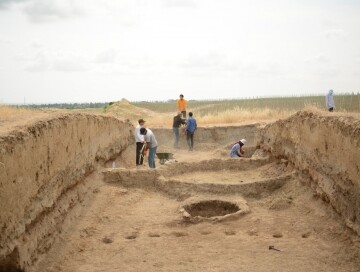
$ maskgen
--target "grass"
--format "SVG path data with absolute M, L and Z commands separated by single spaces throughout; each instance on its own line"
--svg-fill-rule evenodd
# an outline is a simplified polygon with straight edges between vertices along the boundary
M 213 125 L 267 122 L 288 117 L 298 111 L 306 109 L 312 110 L 326 114 L 325 101 L 325 96 L 303 96 L 301 97 L 281 97 L 265 98 L 243 99 L 221 100 L 206 100 L 198 101 L 192 100 L 188 101 L 189 107 L 188 111 L 192 111 L 200 126 Z M 147 125 L 150 127 L 172 127 L 172 117 L 176 114 L 176 100 L 164 101 L 147 102 L 132 102 L 131 104 L 140 108 L 159 113 L 148 119 Z M 349 116 L 355 116 L 360 114 L 360 94 L 344 94 L 342 95 L 335 95 L 336 111 L 336 115 Z
M 267 109 L 297 111 L 303 109 L 308 105 L 315 105 L 320 108 L 325 108 L 325 95 L 317 96 L 279 97 L 263 98 L 220 100 L 188 100 L 189 110 L 193 110 L 199 116 L 204 116 L 207 114 L 212 114 L 235 109 L 236 108 L 240 108 L 245 110 L 260 109 Z M 343 94 L 334 96 L 337 111 L 360 112 L 360 93 L 356 94 L 352 93 L 353 94 Z M 165 102 L 132 102 L 132 104 L 141 108 L 148 109 L 157 112 L 176 112 L 176 100 L 170 100 Z
M 274 109 L 265 108 L 263 109 L 254 108 L 256 109 L 244 109 L 238 107 L 231 109 L 227 110 L 216 113 L 207 113 L 204 115 L 194 115 L 197 121 L 198 125 L 203 126 L 217 125 L 230 124 L 245 124 L 263 122 L 267 122 L 288 117 L 297 111 Z M 175 114 L 165 113 L 160 113 L 152 117 L 147 119 L 147 127 L 172 127 L 172 121 Z
M 6 121 L 10 121 L 16 118 L 19 118 L 28 116 L 33 110 L 24 108 L 21 108 L 13 106 L 8 106 L 0 105 L 0 121 L 2 122 Z
M 325 96 L 304 96 L 300 97 L 283 97 L 222 100 L 190 100 L 188 112 L 192 111 L 200 127 L 204 126 L 228 124 L 241 124 L 248 123 L 267 122 L 288 117 L 297 111 L 307 109 L 326 115 L 325 102 Z M 176 106 L 176 100 L 167 101 L 141 102 L 130 102 L 124 99 L 121 101 L 112 103 L 104 108 L 94 109 L 79 109 L 75 111 L 80 112 L 99 113 L 116 116 L 121 119 L 128 119 L 135 125 L 138 119 L 143 118 L 147 121 L 147 127 L 164 127 L 171 128 L 172 124 L 173 118 L 177 111 Z M 336 115 L 343 116 L 351 116 L 356 117 L 360 116 L 360 94 L 344 94 L 342 95 L 335 95 L 336 111 Z M 12 106 L 0 106 L 0 122 L 27 119 L 41 111 L 44 113 L 50 109 L 36 109 Z M 66 111 L 63 109 L 55 111 Z

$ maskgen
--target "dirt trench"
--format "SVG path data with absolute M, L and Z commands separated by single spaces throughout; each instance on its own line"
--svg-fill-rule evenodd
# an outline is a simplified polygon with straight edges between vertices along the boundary
M 302 111 L 285 120 L 281 120 L 265 127 L 264 129 L 259 131 L 258 138 L 258 147 L 270 153 L 272 157 L 281 158 L 286 158 L 298 171 L 299 178 L 313 189 L 315 194 L 333 207 L 337 213 L 341 215 L 345 224 L 360 236 L 360 120 L 355 118 L 343 116 L 330 115 L 322 115 L 317 113 Z
M 212 128 L 200 128 L 195 137 L 195 152 L 187 151 L 185 139 L 181 136 L 180 149 L 173 149 L 173 135 L 170 129 L 153 129 L 160 145 L 159 152 L 174 152 L 174 159 L 161 166 L 158 161 L 156 170 L 143 166 L 135 167 L 135 148 L 132 142 L 132 127 L 127 123 L 125 140 L 116 138 L 111 139 L 112 143 L 121 144 L 121 148 L 107 154 L 102 160 L 107 168 L 100 167 L 84 180 L 89 186 L 85 198 L 81 202 L 75 215 L 63 217 L 67 223 L 58 224 L 58 239 L 53 239 L 53 233 L 48 234 L 52 242 L 39 259 L 23 267 L 27 271 L 268 271 L 360 271 L 360 239 L 338 210 L 326 202 L 327 197 L 319 197 L 318 184 L 314 185 L 314 180 L 307 169 L 316 165 L 311 154 L 321 140 L 308 148 L 298 149 L 303 140 L 297 126 L 298 116 L 306 113 L 300 113 L 287 120 L 283 120 L 262 128 L 256 125 L 250 126 Z M 240 138 L 247 138 L 246 158 L 229 159 L 229 147 Z M 298 154 L 310 156 L 306 165 L 296 161 L 303 158 Z M 18 259 L 18 251 L 14 251 L 6 260 Z M 343 202 L 353 203 L 351 198 L 341 196 Z M 113 136 L 121 132 L 113 132 L 105 131 Z M 71 203 L 78 203 L 77 199 L 73 199 Z
M 82 114 L 64 114 L 42 120 L 14 130 L 0 138 L 0 227 L 1 231 L 0 242 L 0 271 L 6 271 L 12 269 L 22 269 L 26 270 L 42 258 L 52 246 L 61 232 L 70 225 L 81 211 L 80 206 L 98 182 L 87 178 L 101 165 L 106 161 L 117 156 L 133 141 L 132 132 L 132 125 L 111 117 Z

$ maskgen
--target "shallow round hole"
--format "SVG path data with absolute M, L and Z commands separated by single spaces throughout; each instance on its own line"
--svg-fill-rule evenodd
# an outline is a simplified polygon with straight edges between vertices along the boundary
M 197 216 L 205 217 L 208 218 L 212 217 L 221 216 L 238 212 L 241 209 L 235 204 L 230 202 L 218 200 L 208 200 L 204 201 L 201 201 L 194 203 L 188 205 L 184 207 L 185 211 L 189 213 L 192 217 Z

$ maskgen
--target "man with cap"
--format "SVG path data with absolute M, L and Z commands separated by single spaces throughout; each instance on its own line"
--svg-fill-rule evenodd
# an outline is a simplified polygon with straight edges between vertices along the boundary
M 144 144 L 146 143 L 143 135 L 140 134 L 140 129 L 144 127 L 145 121 L 146 120 L 140 119 L 138 121 L 138 124 L 135 129 L 135 133 L 136 151 L 136 165 L 142 165 L 143 163 L 143 154 L 141 154 L 143 149 Z
M 146 148 L 149 149 L 149 155 L 148 160 L 150 169 L 151 168 L 155 168 L 155 157 L 157 148 L 157 144 L 158 145 L 154 134 L 150 129 L 142 128 L 140 130 L 140 134 L 143 135 L 147 144 Z
M 244 146 L 247 141 L 245 139 L 241 139 L 241 140 L 234 144 L 231 149 L 230 152 L 230 157 L 233 158 L 244 157 L 244 151 L 242 147 Z

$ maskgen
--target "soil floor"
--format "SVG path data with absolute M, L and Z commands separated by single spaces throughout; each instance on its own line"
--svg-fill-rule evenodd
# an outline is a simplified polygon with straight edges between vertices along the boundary
M 63 233 L 60 239 L 49 252 L 45 259 L 38 264 L 34 271 L 180 271 L 305 271 L 360 271 L 360 238 L 344 227 L 339 217 L 328 204 L 314 197 L 312 191 L 295 178 L 287 182 L 284 186 L 265 198 L 245 198 L 251 212 L 236 220 L 214 223 L 205 222 L 196 224 L 185 223 L 179 211 L 182 201 L 153 191 L 131 188 L 127 189 L 117 185 L 102 182 L 100 174 L 95 173 L 91 178 L 98 179 L 98 188 L 93 191 L 94 196 L 90 202 L 84 204 L 84 211 L 72 228 Z M 240 176 L 235 172 L 197 172 L 171 178 L 197 183 L 204 180 L 211 182 L 235 183 L 240 181 L 249 182 L 256 180 L 270 178 L 284 172 L 277 164 L 271 163 L 251 172 L 243 171 Z M 177 161 L 199 161 L 210 158 L 218 158 L 218 152 L 173 150 Z M 115 162 L 122 167 L 133 167 L 135 149 L 131 147 Z M 270 250 L 268 246 L 273 246 L 280 251 Z

